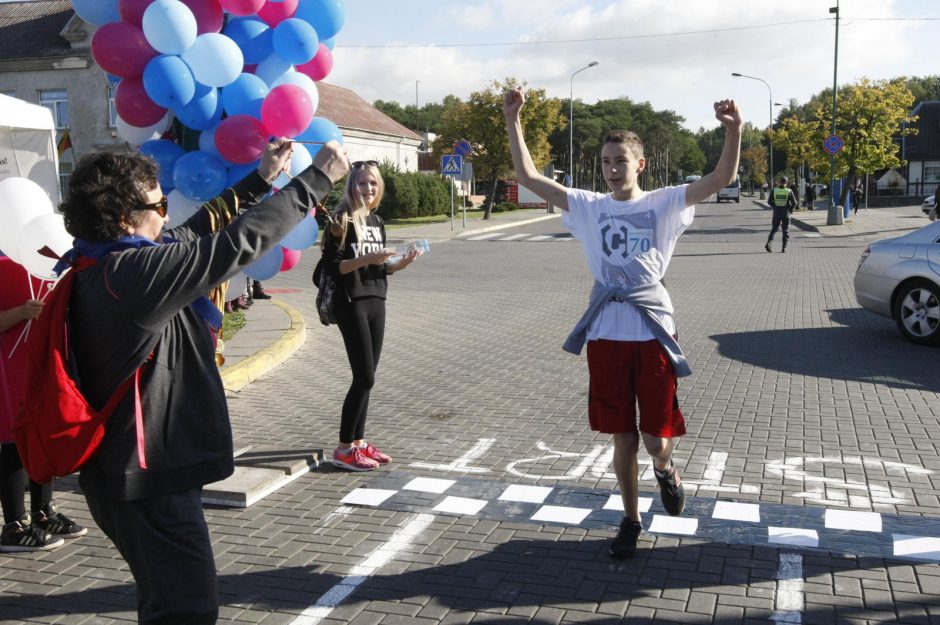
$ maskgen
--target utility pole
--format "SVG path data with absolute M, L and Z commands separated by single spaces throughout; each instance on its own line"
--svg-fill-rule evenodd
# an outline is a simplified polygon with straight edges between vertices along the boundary
M 831 135 L 835 135 L 837 128 L 836 124 L 837 106 L 837 76 L 838 54 L 839 18 L 839 0 L 837 0 L 837 5 L 829 9 L 830 14 L 835 14 L 835 39 L 834 62 L 834 70 L 832 96 L 832 112 Z M 836 206 L 834 194 L 835 186 L 835 170 L 836 156 L 834 152 L 831 157 L 830 193 L 830 206 Z

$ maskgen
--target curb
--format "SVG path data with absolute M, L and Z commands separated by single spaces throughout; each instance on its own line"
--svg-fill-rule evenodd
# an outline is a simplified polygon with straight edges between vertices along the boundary
M 529 219 L 509 222 L 485 227 L 456 234 L 450 238 L 455 239 L 464 237 L 477 235 L 489 232 L 538 222 L 560 217 L 560 212 L 545 215 Z
M 280 307 L 290 317 L 290 324 L 286 331 L 273 343 L 229 367 L 224 367 L 220 372 L 225 391 L 236 393 L 274 368 L 287 360 L 304 345 L 306 338 L 306 327 L 304 319 L 300 312 L 287 304 L 276 299 L 270 301 Z

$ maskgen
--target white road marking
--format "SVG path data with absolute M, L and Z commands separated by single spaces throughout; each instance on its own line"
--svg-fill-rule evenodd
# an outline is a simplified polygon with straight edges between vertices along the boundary
M 457 471 L 469 473 L 482 473 L 489 472 L 489 469 L 467 466 L 470 462 L 485 454 L 496 440 L 488 437 L 487 439 L 478 439 L 478 443 L 461 457 L 447 464 L 412 463 L 408 466 L 439 471 Z
M 408 547 L 416 537 L 434 521 L 434 514 L 419 514 L 402 527 L 385 543 L 381 545 L 361 564 L 354 567 L 335 585 L 322 595 L 317 603 L 305 609 L 290 625 L 316 625 L 325 618 L 343 601 L 382 567 Z
M 530 235 L 527 233 L 521 233 L 523 234 L 519 234 L 511 235 L 511 236 L 500 239 L 498 240 L 501 241 L 510 241 L 525 237 Z
M 494 237 L 506 235 L 502 232 L 496 232 L 494 233 L 488 233 L 474 237 L 468 238 L 464 240 L 471 241 L 479 241 L 489 239 Z
M 777 577 L 778 582 L 775 599 L 775 611 L 771 618 L 774 622 L 781 623 L 802 624 L 802 614 L 804 606 L 802 556 L 795 554 L 789 554 L 781 553 Z

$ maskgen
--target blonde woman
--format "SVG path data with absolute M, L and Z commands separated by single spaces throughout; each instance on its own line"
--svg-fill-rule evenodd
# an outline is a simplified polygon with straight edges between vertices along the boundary
M 347 178 L 344 198 L 331 215 L 332 224 L 326 229 L 322 244 L 324 268 L 336 281 L 337 290 L 334 296 L 335 316 L 343 338 L 352 373 L 352 381 L 343 404 L 338 445 L 333 454 L 333 465 L 351 471 L 367 471 L 392 462 L 390 457 L 365 440 L 365 426 L 370 395 L 384 340 L 386 309 L 387 275 L 403 269 L 413 262 L 420 253 L 412 251 L 393 264 L 387 262 L 396 252 L 386 247 L 386 237 L 383 220 L 376 212 L 384 191 L 384 182 L 375 161 L 355 161 Z

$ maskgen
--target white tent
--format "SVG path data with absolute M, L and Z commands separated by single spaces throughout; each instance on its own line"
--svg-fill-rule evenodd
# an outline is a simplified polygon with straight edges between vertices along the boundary
M 20 177 L 29 179 L 41 186 L 49 196 L 54 206 L 59 204 L 60 197 L 58 175 L 58 157 L 55 140 L 55 127 L 51 112 L 47 108 L 0 94 L 0 180 L 12 177 Z

